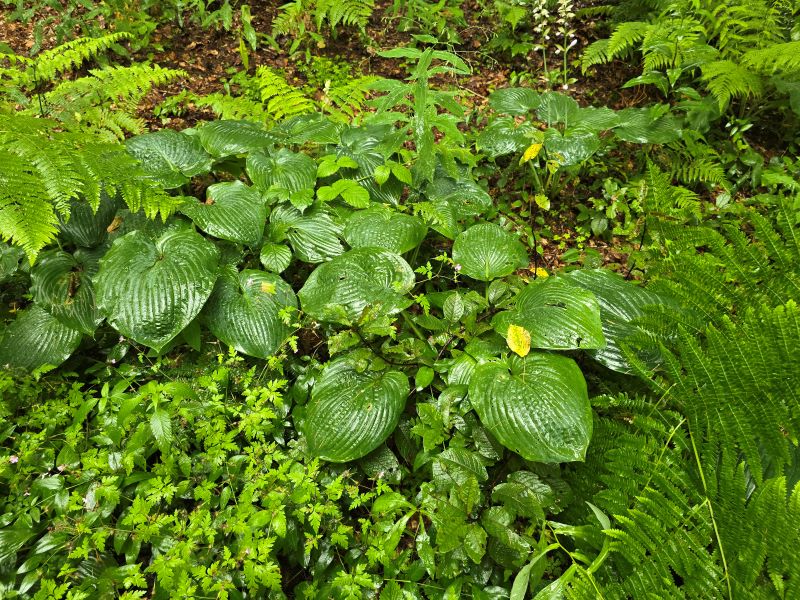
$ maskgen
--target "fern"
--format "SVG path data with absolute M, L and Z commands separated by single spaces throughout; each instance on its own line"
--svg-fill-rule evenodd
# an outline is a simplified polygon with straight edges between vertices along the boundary
M 261 100 L 267 113 L 276 120 L 311 112 L 315 109 L 314 102 L 298 89 L 288 84 L 282 76 L 265 66 L 261 66 L 257 70 L 253 80 L 259 91 Z
M 800 72 L 800 40 L 784 43 L 776 44 L 765 49 L 752 50 L 744 53 L 741 60 L 743 64 L 760 73 L 769 74 L 796 74 Z
M 374 9 L 374 0 L 317 0 L 315 10 L 315 19 L 318 29 L 321 29 L 323 22 L 327 22 L 331 30 L 335 31 L 338 25 L 351 26 L 364 30 Z
M 707 88 L 717 100 L 721 109 L 727 107 L 733 98 L 744 98 L 760 96 L 763 92 L 763 86 L 761 78 L 756 74 L 729 60 L 715 61 L 702 66 L 702 80 L 706 82 Z
M 364 108 L 368 95 L 378 78 L 373 76 L 365 76 L 353 80 L 342 85 L 324 89 L 321 101 L 321 108 L 337 120 L 348 123 Z

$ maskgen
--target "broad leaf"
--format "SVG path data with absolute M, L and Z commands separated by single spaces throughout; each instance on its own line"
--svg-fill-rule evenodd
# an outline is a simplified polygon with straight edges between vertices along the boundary
M 583 460 L 591 437 L 592 415 L 585 382 L 581 370 L 573 360 L 559 355 L 533 353 L 524 358 L 512 357 L 509 361 L 511 368 L 501 363 L 485 363 L 477 368 L 470 384 L 469 392 L 470 400 L 484 425 L 504 445 L 529 460 L 550 463 Z
M 375 247 L 399 254 L 406 252 L 416 247 L 425 237 L 428 228 L 416 217 L 400 213 L 384 207 L 377 207 L 353 213 L 348 220 L 344 230 L 344 239 L 352 248 L 367 247 Z
M 546 510 L 550 509 L 557 500 L 556 492 L 551 486 L 534 473 L 527 471 L 516 471 L 508 476 L 507 482 L 497 485 L 492 491 L 492 502 L 501 503 L 511 510 L 518 516 L 540 520 L 544 518 Z
M 370 371 L 371 359 L 360 354 L 340 358 L 327 365 L 320 380 L 315 384 L 307 409 L 304 431 L 311 453 L 325 460 L 336 462 L 346 462 L 365 456 L 386 440 L 396 427 L 410 391 L 407 377 L 399 371 Z
M 318 263 L 328 260 L 343 253 L 344 249 L 339 239 L 342 231 L 341 227 L 334 222 L 329 213 L 320 208 L 308 212 L 304 214 L 293 207 L 286 205 L 279 205 L 270 214 L 271 229 L 274 241 L 281 241 L 285 235 L 291 245 L 294 255 L 303 262 Z
M 453 245 L 452 256 L 455 263 L 461 265 L 461 273 L 475 279 L 482 281 L 488 281 L 508 275 L 518 269 L 528 266 L 528 255 L 520 240 L 497 225 L 489 222 L 472 226 L 457 237 Z
M 267 217 L 267 210 L 265 200 L 259 192 L 239 181 L 214 184 L 207 189 L 207 200 L 203 203 L 191 201 L 181 207 L 181 212 L 189 216 L 200 229 L 215 237 L 252 246 L 258 244 L 262 239 Z
M 44 308 L 60 322 L 70 328 L 91 335 L 103 319 L 96 307 L 92 279 L 97 270 L 98 256 L 80 249 L 73 254 L 53 250 L 42 254 L 31 271 L 31 292 L 36 303 Z
M 247 270 L 237 273 L 234 267 L 226 267 L 221 274 L 204 311 L 208 327 L 215 336 L 239 352 L 264 359 L 272 355 L 292 332 L 291 328 L 285 324 L 279 313 L 287 307 L 297 307 L 297 299 L 291 287 L 277 275 L 255 270 Z
M 247 172 L 256 187 L 264 191 L 283 191 L 287 197 L 294 192 L 315 187 L 317 166 L 313 159 L 306 155 L 282 148 L 270 156 L 261 152 L 249 154 L 246 163 Z
M 218 157 L 249 153 L 264 149 L 280 140 L 279 136 L 265 130 L 263 125 L 249 121 L 225 120 L 219 120 L 206 123 L 197 129 L 197 136 L 204 149 L 212 155 Z
M 507 336 L 509 327 L 514 324 L 524 328 L 531 334 L 531 347 L 538 348 L 563 350 L 570 349 L 599 349 L 605 346 L 600 316 L 600 307 L 594 294 L 563 279 L 547 278 L 533 281 L 518 295 L 514 309 L 497 315 L 493 321 L 494 328 L 502 335 Z
M 579 117 L 580 112 L 580 108 L 578 104 L 573 98 L 557 92 L 547 92 L 541 95 L 541 99 L 537 111 L 538 117 L 550 126 L 556 123 L 560 123 L 569 128 Z
M 511 117 L 499 117 L 488 124 L 479 134 L 476 141 L 477 148 L 492 158 L 519 152 L 530 146 L 533 136 L 538 130 L 527 121 L 519 124 Z
M 267 242 L 262 246 L 260 254 L 260 261 L 264 268 L 273 272 L 279 273 L 285 270 L 291 262 L 292 256 L 291 250 L 286 245 Z
M 311 274 L 298 294 L 305 312 L 319 320 L 347 324 L 357 320 L 367 307 L 373 307 L 378 315 L 393 314 L 408 306 L 412 301 L 405 295 L 414 286 L 415 278 L 412 268 L 399 255 L 375 248 L 358 248 L 347 252 L 320 266 Z
M 151 237 L 136 231 L 117 239 L 100 263 L 100 269 L 95 279 L 95 289 L 98 307 L 112 325 L 125 336 L 159 351 L 176 335 L 195 318 L 211 293 L 216 277 L 218 252 L 215 246 L 194 231 L 188 224 L 183 223 L 169 228 L 158 237 Z
M 31 370 L 47 365 L 58 366 L 71 355 L 78 346 L 82 337 L 80 332 L 64 325 L 42 308 L 35 304 L 18 314 L 16 318 L 5 330 L 0 338 L 0 364 Z
M 600 138 L 594 133 L 586 132 L 569 132 L 562 134 L 552 127 L 545 132 L 545 146 L 547 150 L 549 159 L 555 160 L 562 166 L 569 166 L 579 164 L 591 157 L 601 146 Z
M 541 101 L 541 97 L 539 93 L 529 88 L 505 88 L 494 91 L 489 97 L 489 104 L 496 112 L 517 116 L 525 115 L 532 110 L 538 108 Z
M 167 129 L 140 135 L 126 141 L 127 151 L 140 161 L 144 170 L 154 180 L 165 189 L 180 187 L 192 177 L 210 170 L 213 160 L 205 151 L 197 138 L 172 130 Z
M 621 140 L 635 143 L 664 144 L 677 140 L 681 137 L 680 121 L 674 116 L 670 114 L 662 114 L 658 107 L 648 108 L 630 108 L 619 111 L 620 124 L 614 131 L 615 135 Z
M 102 191 L 100 204 L 95 212 L 86 201 L 76 199 L 71 202 L 69 218 L 66 222 L 62 220 L 60 226 L 62 238 L 79 246 L 93 247 L 103 243 L 108 238 L 108 229 L 114 218 L 118 208 L 118 204 L 116 200 L 109 197 L 106 193 Z

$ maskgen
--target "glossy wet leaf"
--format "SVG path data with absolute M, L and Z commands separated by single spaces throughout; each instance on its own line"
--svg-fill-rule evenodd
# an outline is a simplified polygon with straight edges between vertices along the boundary
M 452 256 L 454 262 L 462 266 L 461 274 L 482 281 L 488 281 L 508 275 L 518 269 L 528 266 L 528 254 L 519 239 L 506 231 L 498 225 L 490 223 L 483 223 L 471 227 L 457 237 L 453 245 Z
M 118 202 L 102 192 L 100 203 L 95 212 L 87 202 L 80 200 L 72 200 L 70 207 L 70 215 L 67 221 L 61 220 L 60 227 L 62 238 L 79 246 L 92 247 L 102 244 L 108 238 L 108 228 L 112 223 L 118 208 Z
M 285 270 L 291 262 L 292 256 L 292 252 L 286 245 L 267 242 L 262 247 L 260 253 L 260 263 L 269 271 L 279 273 Z
M 323 459 L 334 462 L 346 462 L 365 456 L 386 440 L 396 427 L 410 391 L 407 377 L 401 372 L 392 370 L 380 371 L 370 371 L 371 359 L 349 355 L 336 360 L 327 365 L 320 380 L 314 385 L 311 400 L 308 405 L 304 429 L 310 452 Z
M 580 369 L 574 361 L 566 357 L 548 354 L 533 353 L 524 358 L 509 358 L 510 367 L 500 362 L 485 363 L 477 367 L 469 388 L 469 397 L 484 426 L 505 446 L 529 460 L 550 463 L 583 460 L 592 433 L 592 416 L 585 380 Z
M 290 245 L 295 256 L 301 261 L 311 263 L 319 263 L 344 253 L 344 248 L 339 239 L 343 229 L 333 220 L 330 214 L 323 209 L 319 208 L 302 213 L 295 208 L 287 205 L 280 205 L 273 210 L 270 216 L 271 227 L 276 228 L 283 232 Z
M 144 170 L 153 180 L 166 189 L 180 187 L 192 177 L 210 170 L 213 160 L 206 152 L 197 138 L 169 129 L 162 130 L 133 137 L 126 142 L 127 151 L 140 161 Z
M 375 247 L 399 254 L 412 250 L 423 240 L 427 232 L 427 228 L 419 218 L 406 214 L 399 213 L 386 207 L 377 207 L 361 211 L 354 212 L 345 224 L 344 235 L 345 240 L 352 248 L 367 247 Z
M 335 322 L 345 324 L 358 320 L 367 307 L 372 307 L 377 314 L 386 315 L 398 312 L 412 303 L 406 294 L 414 286 L 415 278 L 412 268 L 399 255 L 375 248 L 358 248 L 347 252 L 318 267 L 312 273 L 298 294 L 304 311 L 318 320 Z
M 257 270 L 247 270 L 237 273 L 234 267 L 226 267 L 220 275 L 204 311 L 206 323 L 215 336 L 241 353 L 264 359 L 272 355 L 292 332 L 291 328 L 284 322 L 279 313 L 287 307 L 297 307 L 297 299 L 291 287 L 277 275 Z
M 273 154 L 266 154 L 262 152 L 253 153 L 248 155 L 246 165 L 247 172 L 255 186 L 264 191 L 276 190 L 285 192 L 286 196 L 296 192 L 314 187 L 316 180 L 317 166 L 315 161 L 305 154 L 293 152 L 284 148 L 282 148 Z
M 63 324 L 41 307 L 35 304 L 17 314 L 13 322 L 0 333 L 0 364 L 31 370 L 47 365 L 58 366 L 72 354 L 78 346 L 82 336 L 80 332 Z
M 541 97 L 539 93 L 529 88 L 512 87 L 500 89 L 490 94 L 489 99 L 489 104 L 491 108 L 500 113 L 518 116 L 525 115 L 538 107 L 541 101 Z
M 202 203 L 191 201 L 181 207 L 181 211 L 192 219 L 197 226 L 208 234 L 218 238 L 253 246 L 257 244 L 262 238 L 267 217 L 267 210 L 265 200 L 259 192 L 239 181 L 218 183 L 210 186 L 206 192 L 206 201 Z
M 215 157 L 222 157 L 253 152 L 264 149 L 280 140 L 280 136 L 267 131 L 262 124 L 241 120 L 219 120 L 206 123 L 197 129 L 197 136 L 204 149 Z
M 108 320 L 121 334 L 158 351 L 194 319 L 210 295 L 216 278 L 218 251 L 214 244 L 204 239 L 186 223 L 167 228 L 159 237 L 150 237 L 137 230 L 117 239 L 100 263 L 100 269 L 95 279 L 95 289 L 98 307 Z

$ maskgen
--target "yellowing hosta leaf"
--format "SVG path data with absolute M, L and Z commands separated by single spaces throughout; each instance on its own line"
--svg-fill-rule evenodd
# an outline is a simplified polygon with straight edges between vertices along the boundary
M 530 352 L 531 344 L 531 335 L 525 328 L 517 325 L 510 325 L 508 329 L 507 338 L 507 344 L 511 350 L 521 357 L 525 357 Z
M 529 146 L 525 151 L 520 161 L 520 165 L 521 164 L 525 163 L 537 157 L 541 150 L 543 146 L 541 143 L 534 143 Z

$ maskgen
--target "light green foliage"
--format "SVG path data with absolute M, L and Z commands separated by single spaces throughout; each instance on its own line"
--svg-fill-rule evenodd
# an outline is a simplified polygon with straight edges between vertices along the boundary
M 320 45 L 324 45 L 323 29 L 327 29 L 334 37 L 338 27 L 350 27 L 359 29 L 363 33 L 374 8 L 374 0 L 292 0 L 280 7 L 280 12 L 272 23 L 272 38 L 287 37 L 292 40 L 288 50 L 291 55 L 302 45 L 312 41 Z

